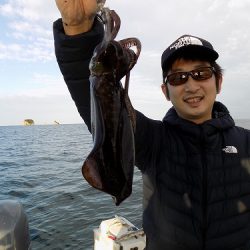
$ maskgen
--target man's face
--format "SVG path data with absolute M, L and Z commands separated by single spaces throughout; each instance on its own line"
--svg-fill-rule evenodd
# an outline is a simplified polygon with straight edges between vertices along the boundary
M 216 97 L 217 91 L 220 92 L 222 79 L 221 78 L 218 84 L 218 91 L 216 88 L 216 81 L 214 73 L 211 78 L 205 80 L 199 81 L 195 80 L 189 75 L 187 82 L 181 85 L 173 86 L 168 83 L 167 84 L 162 84 L 162 90 L 167 99 L 171 101 L 176 110 L 178 115 L 182 118 L 193 122 L 197 124 L 203 123 L 205 121 L 211 119 L 212 115 L 212 110 L 214 102 Z M 194 61 L 181 59 L 177 59 L 173 64 L 169 74 L 173 72 L 186 72 L 202 67 L 211 66 L 210 63 L 201 61 Z

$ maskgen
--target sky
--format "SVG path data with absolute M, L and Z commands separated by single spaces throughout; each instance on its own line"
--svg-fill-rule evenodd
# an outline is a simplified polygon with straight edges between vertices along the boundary
M 172 105 L 164 98 L 160 87 L 162 82 L 160 60 L 162 52 L 174 41 L 183 34 L 189 34 L 201 37 L 211 42 L 220 56 L 217 62 L 223 67 L 224 73 L 222 92 L 217 96 L 217 100 L 223 102 L 228 108 L 232 116 L 236 119 L 250 119 L 250 14 L 250 0 L 178 0 L 174 1 L 166 0 L 107 0 L 106 4 L 110 9 L 114 9 L 121 18 L 121 26 L 117 40 L 130 37 L 136 37 L 142 42 L 142 51 L 137 63 L 131 73 L 129 92 L 130 97 L 135 108 L 139 110 L 152 119 L 161 119 Z M 52 27 L 54 21 L 61 17 L 54 0 L 0 0 L 0 28 L 1 32 L 0 41 L 0 126 L 15 125 L 22 125 L 24 119 L 33 119 L 36 124 L 52 124 L 55 120 L 62 124 L 83 122 L 71 98 L 58 67 L 54 52 L 54 45 Z

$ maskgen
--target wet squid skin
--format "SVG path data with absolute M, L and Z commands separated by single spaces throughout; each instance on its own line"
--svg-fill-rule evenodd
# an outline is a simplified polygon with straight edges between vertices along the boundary
M 120 24 L 119 16 L 112 10 L 104 7 L 103 15 L 105 31 L 103 40 L 96 48 L 90 63 L 91 115 L 92 134 L 94 142 L 93 149 L 87 157 L 82 167 L 82 172 L 84 177 L 89 183 L 93 187 L 111 195 L 114 199 L 117 206 L 131 194 L 134 168 L 134 138 L 135 120 L 133 110 L 128 97 L 128 93 L 129 73 L 137 61 L 141 48 L 139 40 L 135 38 L 130 38 L 119 41 L 114 40 L 119 30 Z M 126 75 L 125 87 L 122 86 L 121 79 Z M 133 46 L 136 46 L 137 52 L 129 48 Z

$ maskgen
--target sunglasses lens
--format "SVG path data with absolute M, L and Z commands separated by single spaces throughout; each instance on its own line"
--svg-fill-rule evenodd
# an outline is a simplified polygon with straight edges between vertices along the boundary
M 192 77 L 196 80 L 200 81 L 208 79 L 212 77 L 213 72 L 211 68 L 199 68 L 201 69 L 193 70 L 192 73 Z
M 170 84 L 174 86 L 180 85 L 185 83 L 187 81 L 188 77 L 187 73 L 183 72 L 179 72 L 171 74 L 165 79 L 170 83 L 168 84 Z

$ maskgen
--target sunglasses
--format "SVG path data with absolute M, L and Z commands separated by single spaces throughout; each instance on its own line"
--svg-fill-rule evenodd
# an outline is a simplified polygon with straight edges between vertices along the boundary
M 165 84 L 169 83 L 170 85 L 175 86 L 181 85 L 187 82 L 187 81 L 190 75 L 194 80 L 199 81 L 201 81 L 206 80 L 212 77 L 212 76 L 215 71 L 214 67 L 201 67 L 199 68 L 198 68 L 188 72 L 176 72 L 168 75 L 164 80 Z

